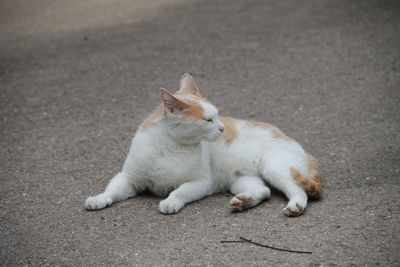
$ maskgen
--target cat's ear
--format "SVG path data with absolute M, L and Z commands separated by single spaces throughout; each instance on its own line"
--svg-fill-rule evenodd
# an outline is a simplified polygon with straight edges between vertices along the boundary
M 192 77 L 189 73 L 184 73 L 180 81 L 180 85 L 179 90 L 178 92 L 187 93 L 195 95 L 200 96 L 200 94 L 198 88 L 195 83 L 193 78 Z
M 166 111 L 173 114 L 179 113 L 188 108 L 188 105 L 182 101 L 173 96 L 171 93 L 166 90 L 162 88 L 160 88 L 160 92 L 163 100 L 164 106 Z

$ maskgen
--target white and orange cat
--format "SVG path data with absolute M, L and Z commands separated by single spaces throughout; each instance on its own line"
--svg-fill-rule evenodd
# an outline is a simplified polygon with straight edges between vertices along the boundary
M 230 201 L 230 206 L 233 211 L 239 211 L 255 206 L 270 196 L 270 190 L 267 185 L 271 185 L 284 193 L 289 201 L 283 212 L 289 216 L 300 216 L 307 206 L 307 195 L 313 198 L 322 198 L 323 191 L 319 176 L 319 168 L 314 157 L 306 153 L 298 143 L 285 135 L 277 128 L 269 124 L 242 120 L 219 116 L 217 108 L 201 96 L 195 82 L 188 73 L 181 78 L 179 91 L 173 94 L 161 88 L 162 103 L 140 126 L 132 142 L 128 156 L 121 171 L 111 180 L 103 193 L 87 199 L 84 206 L 89 210 L 96 210 L 104 208 L 115 202 L 131 198 L 144 191 L 149 191 L 159 196 L 169 196 L 158 204 L 160 212 L 164 214 L 178 213 L 186 204 L 215 193 L 229 191 L 235 195 Z

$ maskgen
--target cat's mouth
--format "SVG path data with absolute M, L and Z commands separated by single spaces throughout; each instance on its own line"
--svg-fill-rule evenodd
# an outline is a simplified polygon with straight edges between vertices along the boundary
M 206 140 L 210 142 L 216 141 L 221 135 L 223 133 L 219 132 L 218 133 L 212 134 L 207 137 Z

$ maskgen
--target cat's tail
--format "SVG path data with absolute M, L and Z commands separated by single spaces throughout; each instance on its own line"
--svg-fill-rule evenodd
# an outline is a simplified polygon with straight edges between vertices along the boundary
M 323 194 L 323 188 L 320 179 L 320 172 L 319 167 L 317 161 L 315 157 L 307 153 L 307 157 L 309 169 L 309 174 L 308 176 L 304 176 L 297 170 L 293 168 L 291 168 L 291 172 L 293 177 L 298 183 L 306 192 L 309 197 L 314 199 L 318 199 L 322 198 Z

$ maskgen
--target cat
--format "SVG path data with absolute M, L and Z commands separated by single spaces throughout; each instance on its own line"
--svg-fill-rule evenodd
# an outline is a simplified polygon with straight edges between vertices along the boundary
M 230 202 L 231 211 L 241 211 L 255 206 L 270 197 L 271 191 L 267 185 L 271 185 L 285 194 L 289 201 L 283 211 L 288 216 L 299 216 L 304 212 L 309 197 L 319 199 L 323 194 L 319 169 L 316 159 L 305 152 L 297 142 L 283 134 L 278 128 L 266 123 L 248 121 L 219 116 L 217 108 L 200 95 L 199 90 L 190 74 L 185 73 L 181 79 L 179 89 L 174 95 L 164 89 L 161 89 L 162 104 L 141 124 L 132 141 L 129 153 L 121 171 L 109 183 L 104 192 L 94 197 L 89 197 L 85 202 L 85 208 L 90 211 L 104 208 L 115 202 L 131 198 L 144 191 L 149 191 L 157 196 L 167 197 L 159 203 L 159 211 L 164 214 L 173 214 L 179 212 L 186 204 L 216 193 L 229 191 L 234 195 Z

